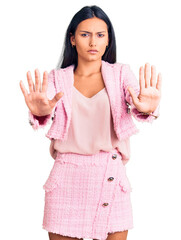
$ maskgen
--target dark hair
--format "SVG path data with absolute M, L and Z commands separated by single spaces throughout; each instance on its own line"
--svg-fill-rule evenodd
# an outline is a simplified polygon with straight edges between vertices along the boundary
M 99 7 L 94 5 L 95 6 L 88 6 L 84 7 L 74 15 L 67 29 L 65 36 L 64 44 L 62 54 L 58 63 L 57 68 L 64 68 L 74 64 L 76 69 L 78 62 L 78 55 L 75 47 L 73 48 L 70 41 L 70 34 L 75 35 L 75 32 L 79 23 L 87 19 L 91 18 L 96 17 L 103 20 L 107 25 L 108 28 L 109 44 L 103 56 L 102 55 L 102 60 L 106 61 L 110 63 L 115 63 L 116 61 L 116 43 L 114 30 L 112 24 L 110 20 L 104 11 Z

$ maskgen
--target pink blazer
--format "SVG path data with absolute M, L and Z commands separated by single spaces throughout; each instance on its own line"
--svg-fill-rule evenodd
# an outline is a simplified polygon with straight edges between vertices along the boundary
M 102 65 L 101 70 L 103 78 L 110 102 L 111 110 L 113 118 L 114 129 L 117 136 L 120 141 L 125 139 L 138 132 L 138 130 L 133 121 L 132 115 L 139 121 L 143 121 L 152 122 L 155 117 L 142 115 L 137 111 L 132 102 L 131 96 L 127 90 L 127 87 L 130 86 L 136 91 L 137 95 L 139 94 L 139 85 L 137 80 L 135 76 L 131 70 L 128 64 L 121 64 L 119 63 L 111 64 L 102 60 Z M 52 99 L 56 93 L 60 92 L 64 93 L 63 97 L 59 100 L 55 107 L 53 112 L 49 115 L 44 117 L 37 117 L 33 115 L 29 112 L 30 123 L 34 129 L 45 126 L 49 121 L 53 120 L 50 128 L 46 136 L 52 140 L 55 139 L 59 139 L 63 141 L 67 140 L 68 133 L 71 117 L 71 111 L 72 93 L 74 81 L 74 74 L 73 76 L 74 64 L 66 68 L 57 70 L 55 69 L 51 70 L 48 76 L 48 86 L 47 95 L 49 99 Z M 127 103 L 131 105 L 131 113 L 128 113 L 128 107 Z

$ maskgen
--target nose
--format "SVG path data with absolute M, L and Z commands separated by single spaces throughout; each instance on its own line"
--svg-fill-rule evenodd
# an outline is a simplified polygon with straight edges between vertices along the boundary
M 90 39 L 89 47 L 90 46 L 91 47 L 96 46 L 96 41 L 94 36 L 93 35 Z

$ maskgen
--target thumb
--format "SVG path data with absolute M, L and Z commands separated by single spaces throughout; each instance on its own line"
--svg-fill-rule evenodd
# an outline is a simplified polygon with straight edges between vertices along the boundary
M 58 92 L 50 102 L 53 107 L 55 106 L 55 105 L 64 94 L 63 92 L 59 92 L 59 94 Z
M 135 106 L 137 103 L 139 103 L 139 99 L 138 99 L 136 94 L 133 88 L 132 87 L 128 87 L 128 90 L 131 96 L 132 100 Z

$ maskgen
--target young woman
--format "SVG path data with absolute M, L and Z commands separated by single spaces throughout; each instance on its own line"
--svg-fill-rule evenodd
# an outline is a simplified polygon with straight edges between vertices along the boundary
M 53 69 L 49 74 L 45 71 L 43 75 L 43 81 L 41 85 L 39 70 L 35 69 L 35 85 L 33 82 L 30 71 L 26 73 L 29 87 L 29 94 L 21 81 L 20 86 L 29 110 L 30 123 L 34 129 L 45 126 L 52 119 L 52 124 L 46 136 L 51 140 L 50 152 L 55 161 L 49 176 L 44 186 L 45 192 L 45 200 L 43 228 L 47 230 L 51 240 L 65 239 L 79 239 L 88 238 L 104 240 L 127 240 L 128 229 L 133 228 L 132 208 L 130 198 L 131 186 L 126 174 L 125 165 L 129 159 L 129 137 L 138 131 L 132 119 L 132 114 L 137 120 L 151 122 L 156 116 L 160 99 L 161 79 L 161 74 L 156 78 L 156 68 L 151 65 L 151 80 L 150 76 L 150 65 L 145 63 L 145 68 L 140 67 L 139 74 L 140 87 L 128 64 L 116 63 L 116 45 L 113 27 L 107 15 L 97 5 L 83 8 L 75 14 L 69 25 L 66 33 L 64 49 L 62 60 L 59 64 L 57 69 Z

